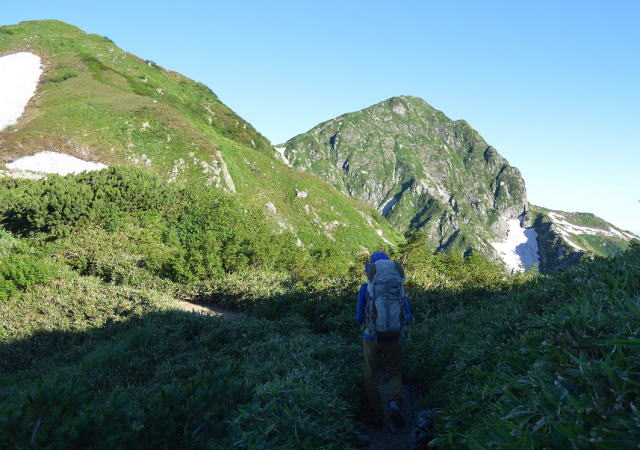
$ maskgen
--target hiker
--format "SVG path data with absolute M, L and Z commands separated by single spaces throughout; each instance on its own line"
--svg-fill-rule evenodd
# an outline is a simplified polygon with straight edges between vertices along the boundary
M 370 420 L 375 427 L 382 427 L 383 423 L 382 404 L 378 390 L 379 378 L 379 370 L 382 361 L 389 376 L 389 404 L 390 416 L 395 426 L 399 428 L 406 424 L 401 412 L 402 400 L 402 386 L 403 334 L 405 325 L 414 319 L 403 286 L 405 275 L 403 269 L 397 262 L 390 260 L 388 255 L 382 251 L 371 254 L 370 261 L 365 267 L 368 282 L 362 284 L 359 290 L 356 314 L 356 320 L 364 325 L 363 342 L 365 377 L 365 389 L 370 411 Z

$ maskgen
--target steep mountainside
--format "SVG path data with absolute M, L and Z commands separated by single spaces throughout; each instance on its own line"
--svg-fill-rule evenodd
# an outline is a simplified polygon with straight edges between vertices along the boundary
M 590 213 L 575 213 L 551 210 L 536 206 L 531 206 L 535 216 L 534 227 L 537 233 L 540 250 L 540 266 L 546 273 L 575 263 L 585 254 L 592 254 L 604 256 L 613 256 L 621 250 L 629 247 L 630 240 L 639 238 L 633 234 L 620 229 L 598 217 Z
M 488 248 L 490 242 L 506 235 L 506 220 L 522 216 L 528 209 L 524 182 L 518 170 L 512 166 L 474 130 L 465 121 L 453 121 L 421 99 L 413 97 L 397 97 L 384 101 L 358 112 L 346 114 L 317 126 L 308 132 L 293 138 L 284 144 L 284 155 L 293 165 L 317 174 L 334 184 L 340 190 L 364 201 L 377 209 L 401 230 L 416 229 L 424 230 L 430 244 L 440 249 L 477 247 Z
M 597 240 L 606 240 L 608 247 L 593 243 L 593 238 L 581 238 L 582 245 L 573 245 L 560 226 L 549 227 L 543 240 L 537 239 L 536 233 L 546 231 L 541 224 L 552 219 L 540 209 L 531 210 L 527 200 L 524 180 L 517 168 L 512 166 L 472 128 L 464 120 L 453 121 L 420 98 L 405 96 L 391 98 L 357 112 L 349 113 L 320 124 L 309 131 L 291 139 L 277 149 L 281 156 L 292 165 L 319 175 L 342 191 L 375 207 L 401 231 L 418 230 L 424 234 L 427 246 L 435 250 L 463 250 L 476 249 L 487 255 L 501 256 L 513 270 L 522 264 L 526 267 L 539 263 L 543 271 L 558 266 L 559 260 L 554 255 L 565 255 L 560 259 L 580 257 L 566 255 L 589 250 L 598 254 L 609 253 L 609 248 L 624 247 L 631 236 L 605 223 L 596 223 L 595 227 L 604 227 Z M 535 220 L 538 225 L 527 234 L 523 227 L 532 225 Z M 540 262 L 538 255 L 546 255 Z
M 197 182 L 237 193 L 247 206 L 262 209 L 273 219 L 274 228 L 292 231 L 301 245 L 319 248 L 330 247 L 349 251 L 383 246 L 398 239 L 399 235 L 369 206 L 342 195 L 317 177 L 294 170 L 274 159 L 272 145 L 250 125 L 220 101 L 208 87 L 122 50 L 106 37 L 88 34 L 73 26 L 57 21 L 33 21 L 0 28 L 0 57 L 22 52 L 40 57 L 43 70 L 37 89 L 17 123 L 0 130 L 0 164 L 8 167 L 1 172 L 13 176 L 33 175 L 20 170 L 27 164 L 22 158 L 44 151 L 59 152 L 40 155 L 51 168 L 54 158 L 63 158 L 59 153 L 107 165 L 131 165 L 144 167 L 174 182 Z

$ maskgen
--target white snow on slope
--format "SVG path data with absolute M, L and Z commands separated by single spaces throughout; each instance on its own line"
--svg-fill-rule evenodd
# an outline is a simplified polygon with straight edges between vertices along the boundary
M 558 231 L 569 245 L 578 250 L 584 250 L 572 241 L 569 236 L 571 234 L 583 234 L 596 235 L 621 238 L 627 240 L 633 239 L 635 237 L 628 233 L 619 231 L 611 227 L 607 230 L 596 228 L 578 226 L 567 221 L 566 217 L 560 214 L 549 211 L 548 215 L 555 225 Z
M 81 159 L 63 153 L 48 151 L 42 151 L 29 156 L 21 157 L 5 165 L 10 169 L 52 174 L 66 175 L 72 173 L 78 173 L 86 171 L 100 170 L 108 167 L 102 163 L 85 161 Z
M 288 165 L 290 167 L 292 167 L 292 165 L 285 155 L 285 147 L 274 147 L 274 148 L 276 151 L 281 157 L 284 163 Z
M 0 131 L 11 125 L 15 125 L 23 113 L 26 106 L 36 90 L 42 70 L 40 57 L 34 54 L 26 52 L 21 52 L 0 57 Z
M 534 228 L 521 228 L 519 219 L 511 219 L 507 221 L 508 229 L 506 240 L 491 244 L 503 260 L 512 271 L 520 271 L 528 269 L 534 264 L 539 264 L 539 257 L 537 239 L 537 234 Z
M 397 202 L 398 198 L 394 196 L 384 205 L 380 213 L 384 216 L 382 217 L 387 217 L 393 207 Z

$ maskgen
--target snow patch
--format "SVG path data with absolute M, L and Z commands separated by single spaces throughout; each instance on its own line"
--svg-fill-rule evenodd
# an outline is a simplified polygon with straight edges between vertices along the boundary
M 634 234 L 623 231 L 619 231 L 611 227 L 609 227 L 609 231 L 622 238 L 626 240 L 636 239 L 638 238 Z
M 292 165 L 285 155 L 285 147 L 274 147 L 274 148 L 276 151 L 281 157 L 284 163 L 290 167 L 292 167 Z
M 0 57 L 0 131 L 11 125 L 15 125 L 23 113 L 26 106 L 35 93 L 42 70 L 40 57 L 34 54 L 27 52 L 17 53 Z
M 398 199 L 395 195 L 385 204 L 381 211 L 381 214 L 385 217 L 387 217 L 393 207 L 396 203 Z
M 511 219 L 507 221 L 508 228 L 506 240 L 491 244 L 509 268 L 513 271 L 520 271 L 529 269 L 533 264 L 539 264 L 539 257 L 537 239 L 537 234 L 534 228 L 525 228 L 521 227 L 519 219 Z
M 626 236 L 622 233 L 618 231 L 611 227 L 609 227 L 609 231 L 615 235 L 623 239 L 626 239 Z
M 20 170 L 50 174 L 55 174 L 64 175 L 89 171 L 100 170 L 108 167 L 100 162 L 91 162 L 80 159 L 64 153 L 49 151 L 42 151 L 29 156 L 22 157 L 6 164 L 6 167 L 13 170 Z

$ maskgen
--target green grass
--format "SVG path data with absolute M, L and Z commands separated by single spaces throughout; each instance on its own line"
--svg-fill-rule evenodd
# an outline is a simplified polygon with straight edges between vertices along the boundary
M 609 257 L 614 256 L 629 247 L 629 242 L 623 239 L 619 238 L 603 237 L 603 236 L 584 234 L 578 235 L 571 235 L 571 240 L 581 247 L 597 255 L 601 255 Z
M 176 311 L 165 294 L 100 283 L 97 279 L 84 277 L 58 281 L 2 304 L 2 318 L 0 404 L 0 441 L 3 447 L 110 448 L 131 446 L 185 448 L 307 448 L 311 447 L 344 448 L 350 446 L 353 424 L 349 420 L 355 379 L 360 372 L 344 362 L 355 358 L 359 348 L 335 336 L 311 334 L 303 320 L 290 317 L 276 322 L 250 318 L 232 321 Z
M 640 435 L 640 428 L 635 421 L 635 407 L 640 391 L 632 376 L 640 366 L 636 335 L 640 319 L 638 313 L 640 305 L 640 247 L 636 245 L 625 254 L 611 259 L 595 259 L 563 272 L 490 288 L 486 292 L 465 289 L 454 292 L 425 291 L 415 296 L 415 307 L 422 312 L 427 327 L 415 327 L 409 347 L 410 366 L 413 379 L 422 382 L 428 391 L 423 404 L 442 409 L 438 425 L 439 445 L 448 448 L 633 448 Z

